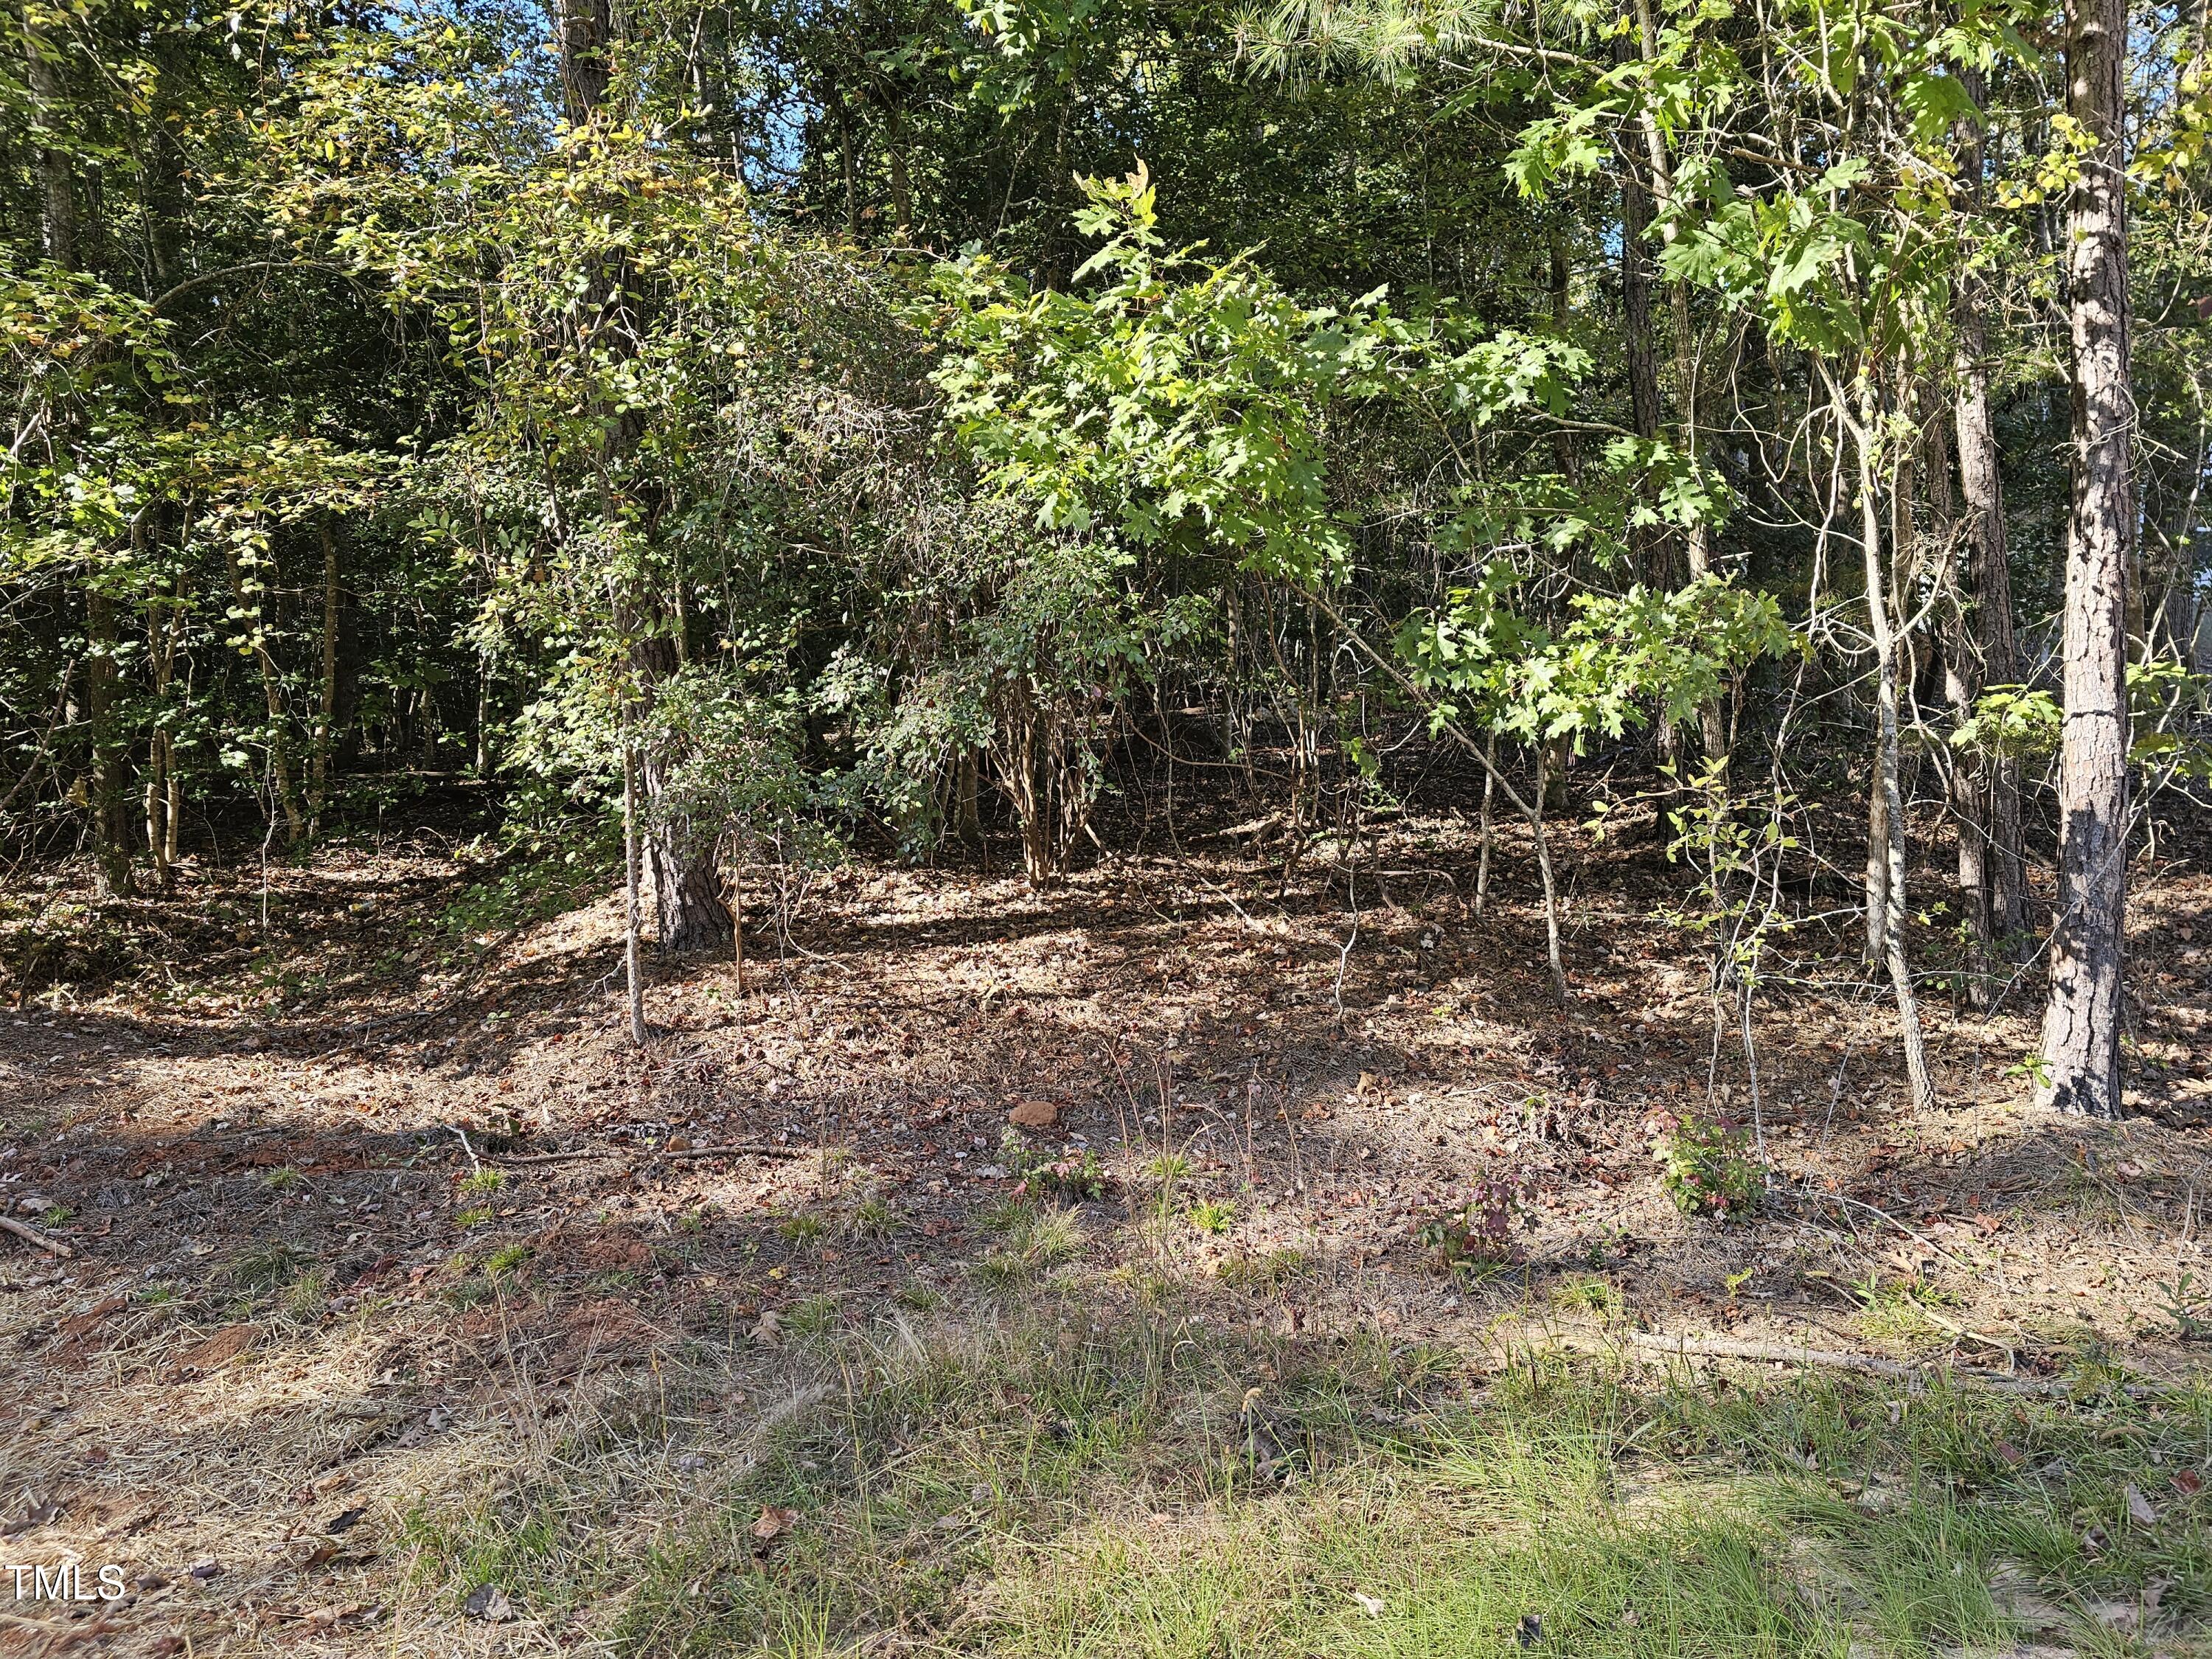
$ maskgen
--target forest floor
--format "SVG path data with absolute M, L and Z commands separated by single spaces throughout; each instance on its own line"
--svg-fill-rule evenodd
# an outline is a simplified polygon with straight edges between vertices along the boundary
M 1733 1008 L 1717 1042 L 1701 939 L 1655 916 L 1680 881 L 1647 828 L 1564 833 L 1571 999 L 1551 1000 L 1525 848 L 1506 837 L 1486 911 L 1474 912 L 1474 828 L 1451 811 L 1392 820 L 1352 879 L 1313 859 L 1285 878 L 1262 829 L 1182 823 L 1179 844 L 1112 852 L 1041 895 L 1004 872 L 857 862 L 828 873 L 736 964 L 653 963 L 647 1049 L 624 1036 L 618 897 L 418 836 L 330 848 L 303 866 L 185 868 L 176 895 L 94 906 L 70 871 L 21 888 L 0 920 L 15 1006 L 0 1015 L 0 1201 L 71 1255 L 0 1237 L 0 1563 L 119 1567 L 120 1599 L 0 1601 L 0 1652 L 388 1654 L 774 1652 L 1835 1654 L 2200 1653 L 2212 1595 L 2212 1278 L 2201 1241 L 2212 1180 L 2212 832 L 2170 836 L 2138 883 L 2132 947 L 2148 1000 L 2133 1048 L 2136 1119 L 2103 1126 L 2034 1112 L 2016 1064 L 2034 1039 L 2028 994 L 1990 1017 L 1929 998 L 1941 1106 L 1916 1113 L 1901 1088 L 1891 1003 L 1855 963 L 1846 922 L 1800 930 L 1752 1018 L 1771 1197 L 1741 1223 L 1682 1216 L 1661 1191 L 1647 1129 L 1655 1112 L 1750 1111 Z M 1510 1258 L 1454 1271 L 1422 1231 L 1492 1180 L 1513 1185 Z M 1075 1185 L 1060 1203 L 1019 1190 L 1023 1164 Z M 1748 1360 L 1668 1358 L 1716 1341 L 1754 1345 Z M 1783 1364 L 1761 1353 L 1805 1346 L 1861 1363 Z

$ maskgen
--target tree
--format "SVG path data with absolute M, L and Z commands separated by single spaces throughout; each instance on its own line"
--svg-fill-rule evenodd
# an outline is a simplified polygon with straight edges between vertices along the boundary
M 2134 422 L 2130 357 L 2132 307 L 2129 289 L 2125 87 L 2129 14 L 2124 0 L 2076 0 L 2069 13 L 2066 47 L 2067 109 L 2087 143 L 2066 203 L 2066 275 L 2071 349 L 2071 508 L 2067 534 L 2063 647 L 2064 720 L 2060 753 L 2058 888 L 2036 1098 L 2061 1110 L 2114 1119 L 2123 1106 L 2120 1051 L 2128 809 L 2127 582 L 2136 528 L 2131 458 Z

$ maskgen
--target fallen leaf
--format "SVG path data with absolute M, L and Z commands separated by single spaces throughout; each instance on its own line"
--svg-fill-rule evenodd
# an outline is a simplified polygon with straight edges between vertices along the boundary
M 2172 1477 L 2171 1483 L 2172 1488 L 2185 1497 L 2195 1496 L 2202 1488 L 2203 1484 L 2202 1477 L 2194 1470 L 2183 1470 Z
M 329 1522 L 325 1529 L 328 1535 L 336 1536 L 343 1533 L 357 1523 L 367 1513 L 366 1507 L 353 1507 L 343 1510 Z
M 1386 1609 L 1386 1603 L 1381 1599 L 1354 1590 L 1350 1593 L 1352 1598 L 1366 1614 L 1370 1617 L 1380 1616 Z
M 242 1323 L 224 1327 L 185 1351 L 176 1360 L 175 1370 L 207 1370 L 227 1362 L 244 1352 L 252 1341 L 256 1333 L 254 1326 Z
M 2125 1486 L 2124 1494 L 2129 1516 L 2138 1524 L 2146 1527 L 2155 1526 L 2158 1521 L 2157 1512 L 2137 1486 L 2130 1483 Z
M 798 1511 L 794 1509 L 765 1505 L 749 1530 L 754 1538 L 763 1542 L 772 1540 L 793 1527 L 799 1519 Z
M 520 1616 L 519 1610 L 501 1588 L 494 1584 L 487 1583 L 479 1586 L 471 1593 L 463 1604 L 463 1611 L 468 1616 L 495 1623 L 512 1621 Z

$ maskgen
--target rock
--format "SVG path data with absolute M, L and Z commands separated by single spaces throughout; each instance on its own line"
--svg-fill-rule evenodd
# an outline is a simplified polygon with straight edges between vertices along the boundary
M 1008 1123 L 1018 1128 L 1045 1128 L 1055 1126 L 1060 1120 L 1060 1108 L 1053 1103 L 1038 1099 L 1018 1103 L 1008 1114 Z

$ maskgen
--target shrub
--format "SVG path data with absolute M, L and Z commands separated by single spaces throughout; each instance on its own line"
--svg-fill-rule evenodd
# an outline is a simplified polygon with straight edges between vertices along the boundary
M 1655 1158 L 1660 1168 L 1662 1187 L 1684 1214 L 1717 1216 L 1723 1219 L 1738 1218 L 1755 1209 L 1763 1188 L 1763 1170 L 1747 1153 L 1744 1133 L 1727 1122 L 1662 1111 L 1651 1119 Z

